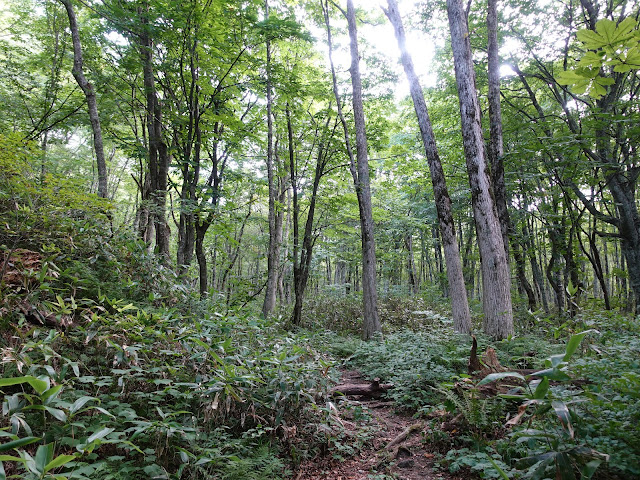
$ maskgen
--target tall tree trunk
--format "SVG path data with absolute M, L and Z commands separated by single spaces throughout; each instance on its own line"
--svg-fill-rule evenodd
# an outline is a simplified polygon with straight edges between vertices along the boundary
M 292 317 L 292 323 L 299 326 L 302 321 L 302 314 L 303 300 L 309 277 L 313 248 L 317 237 L 313 233 L 314 222 L 319 186 L 328 161 L 328 154 L 325 139 L 321 137 L 318 143 L 318 149 L 312 189 L 302 241 L 300 243 L 300 206 L 298 200 L 298 182 L 293 143 L 293 134 L 290 117 L 290 113 L 287 109 L 287 117 L 288 135 L 290 147 L 289 152 L 289 166 L 291 182 L 293 189 L 293 201 L 294 205 L 293 214 L 293 266 L 295 302 Z M 328 117 L 324 130 L 320 135 L 324 136 L 327 130 L 329 119 Z M 331 267 L 327 263 L 327 269 L 330 275 Z
M 509 214 L 507 207 L 507 195 L 504 176 L 503 151 L 503 131 L 500 98 L 500 87 L 498 29 L 497 0 L 488 0 L 487 19 L 488 41 L 487 47 L 488 51 L 488 94 L 490 137 L 487 151 L 491 170 L 491 176 L 496 207 L 505 249 L 507 260 L 509 260 L 509 236 L 511 228 Z
M 369 172 L 368 151 L 362 93 L 362 84 L 360 76 L 357 32 L 355 10 L 352 0 L 347 0 L 347 18 L 350 41 L 351 61 L 350 71 L 353 91 L 353 96 L 352 100 L 356 133 L 356 144 L 357 174 L 354 179 L 359 205 L 362 240 L 362 255 L 363 259 L 362 274 L 363 298 L 363 339 L 369 339 L 376 333 L 381 331 L 381 325 L 379 317 L 377 304 L 378 300 L 376 282 L 376 258 L 374 234 Z
M 98 112 L 96 95 L 93 85 L 88 81 L 83 72 L 83 58 L 77 20 L 71 1 L 72 0 L 59 0 L 64 6 L 68 14 L 74 52 L 74 59 L 72 73 L 78 84 L 85 96 L 88 107 L 88 112 L 93 134 L 93 139 L 98 175 L 98 195 L 103 198 L 108 198 L 108 190 L 107 185 L 108 177 L 103 145 L 103 140 Z
M 510 286 L 510 274 L 496 208 L 493 198 L 490 180 L 487 170 L 486 156 L 481 124 L 480 108 L 475 87 L 475 76 L 468 34 L 466 14 L 461 0 L 447 0 L 447 6 L 454 58 L 454 63 L 461 115 L 463 142 L 472 197 L 472 202 L 480 252 L 483 288 L 483 310 L 484 314 L 483 327 L 485 333 L 495 338 L 505 338 L 514 334 Z
M 272 111 L 273 101 L 271 77 L 271 48 L 270 39 L 266 40 L 266 83 L 267 105 L 267 155 L 266 159 L 269 195 L 269 209 L 268 213 L 269 233 L 269 242 L 267 254 L 267 280 L 262 312 L 265 317 L 273 311 L 276 305 L 281 237 L 282 233 L 277 227 L 277 218 L 278 214 L 276 203 L 278 195 L 277 177 L 274 166 L 273 141 L 273 122 Z M 269 9 L 268 0 L 265 0 L 265 18 L 269 19 Z
M 157 252 L 161 259 L 166 262 L 169 258 L 170 231 L 166 221 L 166 201 L 169 161 L 168 148 L 163 138 L 162 127 L 162 112 L 156 91 L 153 64 L 153 42 L 149 33 L 149 4 L 146 0 L 138 10 L 141 26 L 141 32 L 138 37 L 143 67 L 143 78 L 146 101 L 146 110 L 147 116 L 146 121 L 148 133 L 148 152 L 150 183 L 150 198 L 153 205 L 152 212 L 154 219 Z
M 354 120 L 356 128 L 356 153 L 355 158 L 349 139 L 349 133 L 345 118 L 342 112 L 335 71 L 331 54 L 332 48 L 331 31 L 329 21 L 328 5 L 323 2 L 323 8 L 328 36 L 334 95 L 335 95 L 339 114 L 345 134 L 345 142 L 350 160 L 350 169 L 354 182 L 358 201 L 361 231 L 362 259 L 363 325 L 362 337 L 366 340 L 370 339 L 376 333 L 382 331 L 377 306 L 378 299 L 376 283 L 376 259 L 372 212 L 366 132 L 362 95 L 362 85 L 360 75 L 355 11 L 352 0 L 347 0 L 347 10 L 345 14 L 347 19 L 350 40 L 351 62 L 350 72 L 352 80 Z
M 405 237 L 404 243 L 407 250 L 407 268 L 409 284 L 411 293 L 415 295 L 419 294 L 420 285 L 419 278 L 416 271 L 414 256 L 413 239 L 412 233 L 407 233 Z
M 388 0 L 388 8 L 385 13 L 393 25 L 401 56 L 401 60 L 410 86 L 410 90 L 430 171 L 447 269 L 446 268 L 452 306 L 452 311 L 455 331 L 469 334 L 471 330 L 471 320 L 457 238 L 455 234 L 455 227 L 452 214 L 451 202 L 446 185 L 446 181 L 440 160 L 432 127 L 422 89 L 415 71 L 411 57 L 406 48 L 406 39 L 401 17 L 398 8 L 396 0 Z

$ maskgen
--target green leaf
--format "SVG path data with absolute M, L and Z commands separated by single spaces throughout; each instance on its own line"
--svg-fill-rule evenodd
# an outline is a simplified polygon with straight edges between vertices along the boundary
M 0 480 L 6 480 L 6 474 L 1 460 L 0 463 Z
M 48 412 L 55 418 L 60 421 L 64 422 L 67 420 L 67 416 L 65 412 L 62 410 L 55 408 L 47 406 L 44 406 L 44 409 Z
M 581 469 L 581 474 L 582 478 L 586 479 L 590 479 L 594 474 L 602 462 L 602 459 L 595 459 L 586 463 Z
M 575 352 L 580 344 L 583 338 L 589 333 L 599 333 L 599 330 L 591 329 L 586 331 L 581 332 L 572 336 L 567 344 L 566 348 L 566 352 L 564 357 L 564 361 L 568 361 Z
M 41 438 L 35 437 L 26 437 L 21 439 L 16 440 L 0 445 L 0 452 L 4 452 L 37 442 L 41 440 Z
M 53 451 L 54 447 L 53 443 L 49 443 L 51 444 L 40 445 L 36 451 L 35 458 L 35 467 L 40 475 L 44 474 L 46 465 L 52 461 L 53 455 Z
M 573 439 L 574 435 L 574 430 L 571 422 L 570 413 L 568 408 L 566 404 L 562 401 L 554 400 L 551 404 L 563 427 L 569 434 Z
M 101 440 L 115 430 L 114 428 L 104 428 L 96 432 L 90 436 L 84 444 L 77 445 L 76 448 L 79 451 L 83 453 L 88 450 L 90 451 L 94 448 L 101 443 Z M 123 443 L 128 443 L 127 441 Z
M 72 415 L 79 411 L 85 404 L 92 400 L 95 400 L 95 397 L 85 396 L 81 396 L 83 397 L 78 398 L 71 406 L 69 409 L 69 414 Z
M 103 429 L 97 432 L 92 435 L 87 439 L 87 443 L 90 443 L 98 439 L 102 439 L 115 430 L 114 428 L 103 428 Z
M 14 462 L 18 462 L 22 463 L 23 461 L 24 460 L 20 457 L 13 456 L 9 455 L 0 455 L 0 462 L 9 461 Z
M 60 455 L 54 459 L 45 466 L 44 473 L 45 473 L 51 470 L 59 467 L 75 459 L 77 457 L 74 455 Z
M 532 376 L 543 377 L 547 377 L 550 379 L 548 380 L 565 381 L 571 379 L 566 373 L 561 370 L 557 368 L 548 368 L 531 374 Z
M 593 31 L 588 29 L 577 31 L 576 35 L 579 41 L 583 43 L 586 48 L 595 50 L 607 45 L 607 41 L 602 36 L 597 33 Z
M 487 384 L 493 381 L 498 380 L 504 378 L 511 377 L 518 378 L 525 381 L 525 377 L 515 372 L 501 372 L 497 373 L 493 373 L 488 375 L 476 385 L 479 386 Z
M 22 376 L 24 377 L 4 378 L 0 379 L 0 387 L 16 385 L 21 384 L 28 383 L 35 389 L 38 394 L 41 394 L 46 391 L 49 387 L 49 382 L 32 376 Z
M 560 475 L 556 478 L 560 478 L 563 480 L 574 480 L 576 479 L 571 460 L 566 452 L 560 452 L 556 458 L 556 462 L 557 472 Z
M 604 45 L 610 45 L 615 42 L 616 34 L 616 22 L 608 19 L 600 19 L 596 24 L 596 31 L 604 41 Z
M 556 81 L 561 85 L 571 85 L 580 81 L 584 81 L 584 77 L 578 74 L 573 70 L 567 70 L 559 73 L 556 77 Z
M 534 390 L 533 398 L 537 400 L 539 400 L 544 399 L 549 389 L 549 378 L 547 377 L 543 377 L 543 378 L 537 386 L 535 392 Z
M 54 397 L 59 393 L 62 388 L 62 385 L 57 385 L 53 387 L 44 392 L 41 396 L 42 400 L 45 401 L 49 400 L 50 398 Z

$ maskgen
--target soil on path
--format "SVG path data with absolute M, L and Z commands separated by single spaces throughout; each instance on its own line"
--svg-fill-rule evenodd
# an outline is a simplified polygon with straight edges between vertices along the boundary
M 340 412 L 359 407 L 370 418 L 369 422 L 359 422 L 355 419 L 345 423 L 354 430 L 352 434 L 357 435 L 360 428 L 364 435 L 367 428 L 371 433 L 372 437 L 361 451 L 352 457 L 337 461 L 331 454 L 304 462 L 293 476 L 294 480 L 366 480 L 386 478 L 393 478 L 399 480 L 454 480 L 458 478 L 445 473 L 433 471 L 434 455 L 426 449 L 422 441 L 422 433 L 425 427 L 415 430 L 403 441 L 397 444 L 396 448 L 386 449 L 388 445 L 408 428 L 419 423 L 415 418 L 395 412 L 393 403 L 378 399 L 364 399 L 348 398 L 342 401 L 349 403 L 337 406 Z M 342 384 L 370 384 L 356 371 L 344 371 L 342 377 Z

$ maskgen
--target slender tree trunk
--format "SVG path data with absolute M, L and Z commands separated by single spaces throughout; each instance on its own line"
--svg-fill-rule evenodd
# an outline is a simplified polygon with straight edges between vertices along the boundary
M 385 13 L 393 25 L 401 56 L 401 60 L 410 86 L 410 90 L 430 171 L 447 269 L 446 268 L 452 306 L 452 311 L 455 331 L 469 334 L 471 330 L 471 320 L 457 238 L 455 234 L 455 227 L 452 214 L 451 202 L 446 185 L 446 181 L 440 160 L 432 127 L 422 89 L 415 71 L 411 57 L 406 48 L 406 39 L 404 29 L 396 0 L 388 0 L 388 8 Z
M 510 286 L 510 274 L 496 208 L 493 198 L 490 180 L 487 170 L 486 155 L 481 125 L 480 110 L 475 85 L 475 76 L 468 34 L 466 14 L 461 0 L 447 0 L 447 6 L 454 58 L 454 63 L 460 106 L 463 142 L 472 197 L 472 202 L 480 252 L 483 288 L 483 310 L 484 314 L 483 327 L 485 333 L 495 338 L 505 338 L 514 334 Z
M 488 148 L 488 156 L 491 169 L 491 175 L 496 207 L 503 239 L 507 260 L 509 260 L 509 236 L 511 229 L 509 214 L 507 207 L 507 195 L 505 183 L 503 157 L 504 153 L 503 146 L 503 131 L 500 98 L 500 87 L 498 31 L 497 0 L 488 0 L 487 20 L 488 40 L 488 93 L 490 136 Z
M 360 76 L 357 32 L 355 10 L 352 0 L 347 0 L 347 18 L 350 41 L 351 61 L 350 71 L 353 91 L 353 105 L 356 139 L 357 175 L 354 179 L 356 191 L 358 195 L 362 238 L 362 255 L 363 259 L 362 274 L 364 316 L 363 323 L 363 339 L 369 339 L 376 333 L 381 331 L 381 325 L 379 317 L 377 304 L 378 300 L 376 282 L 376 258 L 373 223 L 369 172 L 368 151 L 362 93 L 362 84 Z
M 157 253 L 163 261 L 168 261 L 169 255 L 170 232 L 166 220 L 166 201 L 169 161 L 169 156 L 167 146 L 163 139 L 162 130 L 162 111 L 156 92 L 153 65 L 153 42 L 149 34 L 149 20 L 148 16 L 149 4 L 145 1 L 138 11 L 142 28 L 139 37 L 139 44 L 143 67 L 143 78 L 146 101 L 146 110 L 147 116 L 146 121 L 148 133 L 148 152 L 150 183 L 150 198 L 153 205 L 152 212 L 154 220 Z
M 420 287 L 419 283 L 419 278 L 416 271 L 414 256 L 413 239 L 413 235 L 409 232 L 405 237 L 405 246 L 407 250 L 407 268 L 409 284 L 410 290 L 412 294 L 417 295 L 419 292 Z
M 361 231 L 362 259 L 363 325 L 362 337 L 366 340 L 370 339 L 376 333 L 381 331 L 381 325 L 379 317 L 377 304 L 378 300 L 376 282 L 376 258 L 374 237 L 368 160 L 367 143 L 362 95 L 362 85 L 360 75 L 355 11 L 352 0 L 347 0 L 347 10 L 346 14 L 350 40 L 351 62 L 350 72 L 352 81 L 354 118 L 356 129 L 356 152 L 355 159 L 351 146 L 346 121 L 342 112 L 335 71 L 331 54 L 332 48 L 331 32 L 329 21 L 328 5 L 323 2 L 323 8 L 328 35 L 330 58 L 333 82 L 333 89 L 345 135 L 345 142 L 350 160 L 350 168 L 354 183 L 358 201 Z
M 276 305 L 277 293 L 277 285 L 279 265 L 280 247 L 281 240 L 278 236 L 276 203 L 278 194 L 277 179 L 274 166 L 273 143 L 273 123 L 272 112 L 273 100 L 271 78 L 271 47 L 270 42 L 267 38 L 266 45 L 266 76 L 267 110 L 267 158 L 266 158 L 269 194 L 269 209 L 268 213 L 269 231 L 269 244 L 267 254 L 267 281 L 264 300 L 262 310 L 263 315 L 266 317 L 273 311 Z M 265 0 L 265 18 L 269 19 L 269 9 L 268 0 Z
M 78 84 L 85 96 L 88 107 L 88 112 L 93 134 L 93 139 L 98 175 L 98 195 L 103 198 L 108 198 L 107 183 L 108 177 L 103 145 L 103 140 L 98 112 L 96 95 L 93 85 L 88 81 L 83 72 L 83 57 L 77 20 L 71 1 L 72 0 L 59 0 L 64 6 L 68 15 L 71 33 L 74 52 L 74 59 L 72 73 Z

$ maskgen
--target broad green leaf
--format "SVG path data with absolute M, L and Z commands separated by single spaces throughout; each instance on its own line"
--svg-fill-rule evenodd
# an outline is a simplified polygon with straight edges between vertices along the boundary
M 564 363 L 566 363 L 567 362 L 563 359 L 565 358 L 565 354 L 558 354 L 548 357 L 549 362 L 545 363 L 548 365 L 555 368 Z
M 616 22 L 608 19 L 600 19 L 596 24 L 596 31 L 602 38 L 605 43 L 610 45 L 615 42 L 617 36 L 616 29 Z
M 38 394 L 41 394 L 49 388 L 49 384 L 47 381 L 31 376 L 22 376 L 24 377 L 4 378 L 0 379 L 0 387 L 7 386 L 17 385 L 19 384 L 28 383 L 35 389 Z
M 586 463 L 581 469 L 581 474 L 582 478 L 586 479 L 590 479 L 594 474 L 602 462 L 602 459 L 595 459 Z
M 518 378 L 525 381 L 525 377 L 518 373 L 514 372 L 500 372 L 498 373 L 493 373 L 488 375 L 476 385 L 479 386 L 487 384 L 493 381 L 498 380 L 504 378 L 511 377 Z
M 557 474 L 557 478 L 561 478 L 563 480 L 576 480 L 576 479 L 571 460 L 566 452 L 562 452 L 557 455 L 556 460 Z
M 599 68 L 601 67 L 603 62 L 604 52 L 600 51 L 599 52 L 591 51 L 587 51 L 579 61 L 578 65 L 587 67 L 592 66 Z
M 573 70 L 567 70 L 559 73 L 556 77 L 557 82 L 562 85 L 571 85 L 579 81 L 583 81 L 584 77 L 579 75 Z
M 537 386 L 535 392 L 534 390 L 533 398 L 537 400 L 539 400 L 543 399 L 546 395 L 549 389 L 549 378 L 547 377 L 543 377 L 543 378 Z
M 53 387 L 44 392 L 41 396 L 42 400 L 46 401 L 54 397 L 59 393 L 62 388 L 62 385 L 57 385 Z
M 595 32 L 591 30 L 585 29 L 586 30 L 581 30 L 576 33 L 578 40 L 584 44 L 587 48 L 595 50 L 607 45 L 607 41 L 602 36 Z
M 572 336 L 567 344 L 566 348 L 566 352 L 564 357 L 564 361 L 568 361 L 575 352 L 580 344 L 583 338 L 589 333 L 598 333 L 600 332 L 594 329 L 592 329 L 585 331 L 581 332 Z
M 44 409 L 48 412 L 55 418 L 60 421 L 65 422 L 67 418 L 66 414 L 63 410 L 47 406 L 44 406 Z
M 69 409 L 69 413 L 72 415 L 79 411 L 85 404 L 92 400 L 95 400 L 95 397 L 85 396 L 83 396 L 75 400 L 74 402 Z
M 23 459 L 20 457 L 13 456 L 9 455 L 0 455 L 0 462 L 8 461 L 15 462 L 23 462 Z
M 53 451 L 54 447 L 53 443 L 49 443 L 51 444 L 40 445 L 37 450 L 34 458 L 35 462 L 35 466 L 37 470 L 41 475 L 45 473 L 45 469 L 46 465 L 52 461 L 53 455 Z
M 2 461 L 0 461 L 0 480 L 6 480 L 6 475 Z
M 569 434 L 573 439 L 574 435 L 574 430 L 571 422 L 570 413 L 568 408 L 566 404 L 562 401 L 554 400 L 551 404 L 563 427 Z
M 59 467 L 75 459 L 77 457 L 74 455 L 60 455 L 54 459 L 46 465 L 44 471 L 45 473 L 51 470 Z
M 41 440 L 41 438 L 35 437 L 27 437 L 16 440 L 0 445 L 0 452 L 4 452 L 37 442 Z
M 566 373 L 561 370 L 557 368 L 548 368 L 531 374 L 532 376 L 543 377 L 547 377 L 550 379 L 548 380 L 565 381 L 571 379 Z

